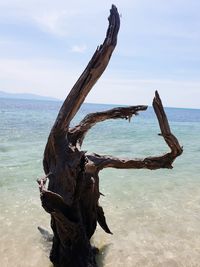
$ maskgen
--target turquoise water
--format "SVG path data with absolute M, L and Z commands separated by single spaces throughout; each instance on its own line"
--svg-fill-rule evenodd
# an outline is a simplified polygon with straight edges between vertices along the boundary
M 184 154 L 175 161 L 173 170 L 125 170 L 105 169 L 100 176 L 100 182 L 101 192 L 105 194 L 100 201 L 104 208 L 109 226 L 114 235 L 106 235 L 99 227 L 92 241 L 102 250 L 97 259 L 100 267 L 125 267 L 148 267 L 200 266 L 200 181 L 199 177 L 200 169 L 200 110 L 167 108 L 166 110 L 173 133 L 177 136 L 184 149 Z M 37 229 L 38 225 L 49 228 L 49 215 L 41 208 L 36 179 L 43 175 L 42 162 L 43 152 L 49 132 L 62 102 L 57 102 L 22 100 L 12 100 L 0 99 L 0 231 L 0 266 L 5 267 L 51 267 L 48 257 L 50 245 L 43 240 Z M 143 157 L 153 155 L 160 155 L 169 150 L 159 135 L 159 130 L 157 121 L 151 107 L 146 112 L 142 112 L 129 123 L 123 120 L 112 120 L 96 125 L 88 134 L 82 149 L 92 152 L 116 155 L 120 157 Z M 106 105 L 85 104 L 75 119 L 74 124 L 90 112 L 108 109 L 114 106 Z

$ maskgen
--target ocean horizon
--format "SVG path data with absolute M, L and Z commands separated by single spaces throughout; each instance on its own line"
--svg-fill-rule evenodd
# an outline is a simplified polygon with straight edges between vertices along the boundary
M 20 93 L 9 93 L 4 91 L 0 91 L 0 99 L 5 100 L 11 100 L 31 101 L 37 101 L 54 102 L 63 103 L 65 99 L 66 98 L 56 98 L 54 97 L 34 94 Z M 133 104 L 125 104 L 113 103 L 109 103 L 89 102 L 85 101 L 83 104 L 83 105 L 87 104 L 92 105 L 96 105 L 113 106 L 117 107 L 118 106 L 130 106 Z M 165 106 L 165 108 L 180 109 L 189 109 L 200 110 L 200 106 L 199 108 L 195 107 L 187 107 Z M 150 105 L 143 103 L 137 103 L 137 105 L 147 105 L 148 107 L 152 107 L 152 105 Z
M 175 160 L 172 170 L 165 169 L 152 171 L 148 170 L 127 170 L 105 169 L 100 174 L 100 190 L 105 196 L 99 200 L 104 209 L 108 224 L 114 235 L 106 235 L 99 226 L 91 241 L 100 249 L 100 253 L 97 257 L 99 267 L 151 267 L 198 267 L 200 260 L 200 181 L 199 177 L 200 169 L 200 109 L 186 108 L 172 108 L 164 108 L 168 117 L 172 133 L 177 137 L 184 150 L 182 155 Z M 50 130 L 61 106 L 63 101 L 32 100 L 0 98 L 0 196 L 0 234 L 1 238 L 0 251 L 0 266 L 7 267 L 51 267 L 48 257 L 51 245 L 42 238 L 36 227 L 41 226 L 50 230 L 50 216 L 42 209 L 36 179 L 44 175 L 42 164 L 43 153 Z M 149 107 L 147 111 L 139 113 L 139 116 L 133 117 L 130 123 L 126 120 L 110 120 L 98 124 L 90 130 L 86 138 L 82 149 L 100 154 L 108 154 L 120 157 L 137 158 L 161 155 L 169 150 L 162 137 L 158 136 L 160 129 L 152 107 Z M 85 103 L 72 122 L 73 126 L 89 113 L 109 109 L 120 105 Z

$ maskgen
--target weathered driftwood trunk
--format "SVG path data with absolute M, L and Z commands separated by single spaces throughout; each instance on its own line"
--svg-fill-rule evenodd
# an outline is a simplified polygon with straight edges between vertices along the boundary
M 115 108 L 104 112 L 100 112 L 87 115 L 77 126 L 70 128 L 70 122 L 76 114 L 85 98 L 105 69 L 108 63 L 117 42 L 117 36 L 120 24 L 119 14 L 115 6 L 111 6 L 108 29 L 104 43 L 98 47 L 91 60 L 65 100 L 60 110 L 49 136 L 45 150 L 43 164 L 46 176 L 38 181 L 43 208 L 51 215 L 51 225 L 53 232 L 53 243 L 50 258 L 54 265 L 60 267 L 97 267 L 95 259 L 95 251 L 90 244 L 90 239 L 96 229 L 97 221 L 106 233 L 112 233 L 107 225 L 103 210 L 99 205 L 98 201 L 100 196 L 99 187 L 99 171 L 106 167 L 121 168 L 145 168 L 149 169 L 168 168 L 172 168 L 172 161 L 183 152 L 179 144 L 177 139 L 172 135 L 168 123 L 161 101 L 157 92 L 153 102 L 153 106 L 159 122 L 162 136 L 172 151 L 162 156 L 145 158 L 140 160 L 128 159 L 121 159 L 110 156 L 93 154 L 89 155 L 81 150 L 81 145 L 88 130 L 97 123 L 109 119 L 129 119 L 140 111 L 146 110 L 148 106 L 136 106 Z M 48 189 L 45 186 L 47 179 L 49 180 Z

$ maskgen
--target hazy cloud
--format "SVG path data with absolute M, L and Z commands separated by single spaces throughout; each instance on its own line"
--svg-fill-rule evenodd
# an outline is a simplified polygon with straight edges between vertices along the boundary
M 52 34 L 58 35 L 59 36 L 63 36 L 67 35 L 68 31 L 67 32 L 67 27 L 64 27 L 65 23 L 62 21 L 64 21 L 66 16 L 66 12 L 64 11 L 62 12 L 53 12 L 45 14 L 39 16 L 35 16 L 34 19 L 38 27 L 42 29 L 44 31 L 46 31 Z
M 71 51 L 77 53 L 84 53 L 87 48 L 88 47 L 84 44 L 80 45 L 76 45 L 72 46 Z

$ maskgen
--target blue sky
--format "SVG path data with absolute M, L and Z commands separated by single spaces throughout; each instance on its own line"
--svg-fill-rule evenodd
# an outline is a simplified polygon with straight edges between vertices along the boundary
M 32 93 L 56 97 L 61 99 L 65 97 L 89 61 L 97 46 L 103 42 L 108 24 L 107 19 L 112 2 L 116 5 L 121 15 L 121 26 L 118 39 L 118 44 L 108 67 L 103 75 L 87 97 L 86 102 L 125 104 L 151 104 L 155 89 L 159 91 L 165 106 L 196 108 L 200 108 L 200 0 L 118 0 L 111 2 L 107 0 L 96 1 L 92 0 L 76 1 L 59 0 L 55 1 L 48 0 L 8 0 L 0 2 L 0 90 L 9 92 Z

